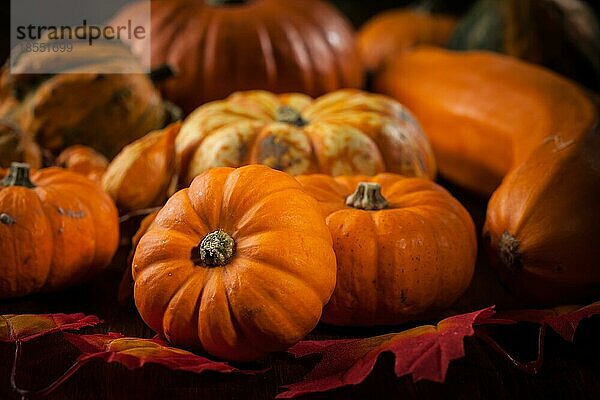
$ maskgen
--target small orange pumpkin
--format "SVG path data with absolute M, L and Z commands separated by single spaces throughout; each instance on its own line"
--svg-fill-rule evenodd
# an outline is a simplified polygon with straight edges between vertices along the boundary
M 133 259 L 134 296 L 137 309 L 146 323 L 173 343 L 184 347 L 201 348 L 213 355 L 228 360 L 252 360 L 272 351 L 283 350 L 303 338 L 317 323 L 335 285 L 335 257 L 331 244 L 331 237 L 314 199 L 303 191 L 296 180 L 284 173 L 259 165 L 237 168 L 214 168 L 196 178 L 188 189 L 181 190 L 170 198 L 140 240 Z
M 377 15 L 367 22 L 357 34 L 357 47 L 363 63 L 368 70 L 378 71 L 390 62 L 394 56 L 415 46 L 426 44 L 442 46 L 446 45 L 458 21 L 453 16 L 432 14 L 422 11 L 407 9 L 393 9 Z
M 40 291 L 52 291 L 78 283 L 102 270 L 111 260 L 117 248 L 119 231 L 117 210 L 110 198 L 98 185 L 81 175 L 55 167 L 40 170 L 30 175 L 28 164 L 13 163 L 7 175 L 0 170 L 0 223 L 0 253 L 2 257 L 2 273 L 0 277 L 0 298 L 17 297 Z
M 74 145 L 68 147 L 60 153 L 56 160 L 56 165 L 60 167 L 83 175 L 95 182 L 100 183 L 105 172 L 108 166 L 108 160 L 101 154 L 90 147 L 82 145 Z
M 336 288 L 324 311 L 322 321 L 337 325 L 379 325 L 396 324 L 417 318 L 429 317 L 449 306 L 465 291 L 473 275 L 477 249 L 475 227 L 468 213 L 456 199 L 440 186 L 428 180 L 415 178 L 406 178 L 393 174 L 381 174 L 371 178 L 362 176 L 329 177 L 324 175 L 302 176 L 297 178 L 307 192 L 316 198 L 332 235 L 338 268 Z
M 176 122 L 161 130 L 151 132 L 139 139 L 128 145 L 112 160 L 105 173 L 102 180 L 102 187 L 113 199 L 120 210 L 126 211 L 138 210 L 164 204 L 172 181 L 176 171 L 175 146 L 175 140 L 180 128 L 180 123 Z

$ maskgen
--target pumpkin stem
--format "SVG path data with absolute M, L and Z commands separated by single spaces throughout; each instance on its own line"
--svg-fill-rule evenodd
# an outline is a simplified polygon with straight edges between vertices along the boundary
M 383 196 L 381 192 L 381 186 L 379 183 L 369 182 L 360 182 L 357 187 L 356 191 L 346 198 L 346 205 L 350 206 L 357 209 L 366 210 L 380 210 L 388 207 L 389 203 Z
M 519 241 L 511 234 L 507 231 L 505 231 L 500 238 L 499 243 L 499 255 L 500 259 L 505 266 L 511 270 L 515 271 L 522 269 L 522 261 L 520 252 L 519 247 Z
M 20 186 L 28 188 L 34 188 L 35 186 L 31 181 L 29 176 L 30 168 L 29 164 L 25 163 L 13 162 L 10 167 L 9 171 L 5 178 L 0 182 L 0 186 Z
M 200 265 L 212 267 L 221 266 L 228 264 L 232 257 L 235 251 L 235 243 L 232 237 L 220 229 L 205 236 L 197 247 L 192 250 L 192 260 L 196 265 Z
M 282 106 L 278 108 L 276 118 L 278 122 L 287 123 L 293 125 L 297 127 L 301 127 L 306 126 L 308 122 L 303 118 L 299 111 L 291 107 L 287 106 Z

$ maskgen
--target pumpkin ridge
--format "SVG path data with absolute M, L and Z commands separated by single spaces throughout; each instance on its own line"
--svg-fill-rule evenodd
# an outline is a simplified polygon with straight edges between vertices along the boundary
M 261 288 L 253 286 L 246 288 L 247 292 L 251 292 L 255 298 L 261 299 L 253 304 L 270 304 L 269 313 L 275 315 L 279 314 L 280 318 L 272 318 L 278 322 L 285 321 L 287 324 L 286 329 L 280 329 L 281 325 L 278 324 L 275 330 L 280 332 L 277 336 L 277 345 L 289 343 L 288 337 L 282 332 L 289 334 L 291 327 L 293 330 L 296 338 L 301 338 L 303 331 L 290 314 L 284 310 L 280 303 L 278 303 L 269 290 L 260 290 Z M 253 320 L 250 328 L 240 321 L 238 314 L 234 309 L 230 299 L 230 295 L 236 292 L 235 291 L 226 291 L 228 302 L 233 317 L 239 324 L 247 342 L 251 343 L 256 348 L 264 352 L 271 352 L 277 346 L 273 346 L 271 341 L 267 345 L 263 345 L 264 341 L 263 338 L 273 337 L 274 332 L 270 332 L 259 326 Z M 260 265 L 265 268 L 271 269 L 274 272 L 288 275 L 288 273 L 268 263 Z M 298 280 L 295 280 L 310 290 L 314 297 L 320 301 L 321 297 L 316 295 L 314 289 Z M 303 301 L 298 304 L 306 304 L 307 296 L 303 296 Z M 250 258 L 246 258 L 254 263 L 256 262 Z M 253 330 L 258 333 L 252 334 Z
M 266 205 L 269 201 L 276 200 L 275 197 L 283 196 L 282 191 L 289 192 L 289 196 L 293 196 L 295 191 L 296 192 L 304 193 L 301 188 L 286 188 L 279 191 L 275 191 L 268 194 L 255 203 L 240 216 L 233 227 L 232 235 L 234 238 L 241 236 L 241 232 L 244 232 L 243 236 L 253 235 L 260 235 L 262 231 L 249 232 L 245 231 L 249 223 L 251 223 L 256 215 L 262 208 L 267 207 Z M 272 231 L 272 228 L 268 229 Z
M 265 70 L 268 81 L 267 83 L 268 87 L 274 87 L 278 76 L 277 65 L 273 51 L 273 45 L 267 28 L 263 20 L 257 18 L 254 22 L 256 31 L 260 46 L 262 57 L 258 56 L 264 61 Z
M 312 76 L 315 70 L 310 52 L 305 42 L 302 38 L 301 31 L 295 23 L 299 21 L 308 25 L 313 25 L 302 15 L 295 16 L 288 14 L 291 10 L 284 8 L 283 15 L 279 15 L 274 24 L 281 30 L 281 34 L 286 37 L 293 51 L 291 52 L 297 63 L 296 66 L 300 72 L 302 77 L 302 85 L 305 93 L 311 93 L 317 90 L 321 87 L 321 82 L 315 82 Z M 329 54 L 335 54 L 332 50 Z M 324 42 L 327 43 L 326 39 Z
M 219 31 L 225 23 L 221 23 L 224 18 L 224 14 L 219 13 L 215 13 L 213 9 L 209 7 L 204 11 L 208 22 L 206 26 L 204 40 L 204 52 L 202 73 L 204 82 L 214 82 L 215 69 L 217 68 L 215 61 L 216 55 L 215 48 L 218 48 L 219 39 L 220 39 Z M 210 99 L 219 97 L 211 92 L 211 87 L 204 86 L 200 89 L 203 93 L 205 98 Z
M 177 314 L 178 302 L 183 298 L 182 293 L 186 291 L 191 286 L 198 285 L 197 280 L 197 275 L 192 273 L 187 280 L 182 281 L 181 286 L 174 291 L 173 295 L 166 304 L 165 312 L 163 316 L 162 327 L 167 340 L 172 341 L 170 325 L 174 322 L 173 315 Z M 193 313 L 192 320 L 190 323 L 197 327 L 197 321 L 199 317 L 198 313 Z M 196 298 L 196 302 L 193 309 L 197 309 L 198 303 L 203 289 L 203 285 L 200 285 L 200 293 Z M 196 324 L 192 324 L 195 319 Z M 195 330 L 197 333 L 197 328 Z
M 54 246 L 53 241 L 48 241 L 50 248 L 49 253 L 50 257 L 46 257 L 46 263 L 44 266 L 45 274 L 41 279 L 34 277 L 33 279 L 36 283 L 35 290 L 42 288 L 52 267 L 52 261 L 54 250 Z M 36 203 L 38 210 L 37 214 L 46 220 L 47 231 L 51 231 L 50 223 L 44 212 L 42 203 L 37 194 L 23 187 L 23 193 L 26 195 L 31 197 Z M 21 276 L 23 265 L 18 262 L 19 249 L 15 240 L 12 240 L 13 255 L 15 271 L 14 271 L 17 276 Z M 16 225 L 20 222 L 16 220 L 15 229 L 20 228 L 26 232 L 30 242 L 34 241 L 33 235 L 27 227 Z M 15 286 L 11 287 L 14 293 L 22 293 L 22 288 L 18 279 Z M 13 203 L 15 203 L 19 200 L 16 195 L 12 194 Z M 29 211 L 32 215 L 36 214 L 31 207 Z M 18 204 L 12 207 L 19 209 Z M 0 186 L 0 191 L 2 190 L 2 186 Z M 1 286 L 0 289 L 4 289 Z
M 37 195 L 43 202 L 43 204 L 49 204 L 51 210 L 42 209 L 49 223 L 49 231 L 52 237 L 51 241 L 52 245 L 52 249 L 51 266 L 42 286 L 46 286 L 49 282 L 52 287 L 62 287 L 54 282 L 56 278 L 53 272 L 56 261 L 55 257 L 56 253 L 56 235 L 62 235 L 62 231 L 65 227 L 63 221 L 59 226 L 58 221 L 64 218 L 79 219 L 79 212 L 84 211 L 80 223 L 87 222 L 88 229 L 94 230 L 93 223 L 89 209 L 84 204 L 77 194 L 72 191 L 63 190 L 59 190 L 57 182 L 51 186 L 40 186 L 34 189 Z M 70 196 L 69 202 L 75 201 L 80 208 L 85 208 L 85 211 L 80 209 L 76 211 L 64 207 L 60 204 L 54 202 L 48 203 L 48 198 L 52 201 L 68 193 Z M 75 284 L 84 279 L 90 268 L 86 270 L 82 270 L 72 274 L 72 279 Z M 85 238 L 93 241 L 93 247 L 89 247 L 94 250 L 94 252 L 86 258 L 88 258 L 84 264 L 93 268 L 95 248 L 95 238 L 86 236 Z M 60 217 L 52 217 L 50 213 L 55 212 L 60 213 Z M 57 224 L 59 229 L 56 233 L 55 229 Z M 82 251 L 81 244 L 77 250 Z M 64 265 L 64 259 L 59 262 Z M 64 244 L 61 240 L 59 244 Z
M 37 200 L 40 216 L 41 214 L 46 221 L 47 228 L 50 238 L 47 243 L 49 244 L 49 249 L 48 265 L 46 269 L 44 277 L 39 281 L 38 288 L 44 288 L 48 282 L 50 278 L 52 269 L 54 265 L 55 261 L 56 246 L 53 239 L 55 235 L 50 219 L 45 212 L 41 197 L 39 191 L 45 191 L 46 187 L 45 189 L 42 185 L 34 188 L 35 197 Z M 16 245 L 15 248 L 16 251 Z
M 324 86 L 322 82 L 318 82 L 317 86 L 323 88 L 326 93 L 332 90 L 336 87 L 343 87 L 349 84 L 343 80 L 346 75 L 344 72 L 343 62 L 347 60 L 344 59 L 342 62 L 342 56 L 338 55 L 338 57 L 333 57 L 332 62 L 335 68 L 336 73 L 332 75 L 337 79 L 332 87 L 328 87 Z M 311 25 L 325 37 L 328 38 L 328 33 L 325 28 L 326 25 L 322 26 L 318 24 L 307 19 L 306 24 Z M 332 44 L 329 40 L 325 40 L 324 43 L 327 49 L 327 54 L 338 54 L 338 51 Z M 312 56 L 308 58 L 312 61 Z M 293 21 L 293 18 L 290 20 Z
M 229 316 L 229 320 L 232 326 L 234 331 L 239 332 L 243 332 L 243 341 L 249 344 L 253 344 L 255 348 L 258 347 L 248 336 L 244 324 L 239 320 L 237 315 L 234 310 L 230 297 L 233 292 L 229 283 L 228 273 L 228 269 L 225 268 L 220 271 L 220 278 L 222 282 L 223 286 L 226 290 L 224 291 L 225 299 Z M 199 328 L 198 330 L 199 334 L 201 331 Z M 228 348 L 230 345 L 228 342 L 227 344 Z

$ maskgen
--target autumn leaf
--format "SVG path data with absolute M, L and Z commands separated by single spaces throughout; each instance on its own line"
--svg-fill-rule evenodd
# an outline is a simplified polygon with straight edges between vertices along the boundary
M 531 310 L 509 311 L 498 313 L 495 318 L 520 322 L 530 322 L 548 326 L 561 336 L 566 341 L 573 342 L 577 328 L 580 322 L 584 319 L 589 318 L 595 315 L 600 315 L 600 301 L 586 306 L 562 306 L 551 309 L 541 310 Z
M 463 339 L 474 334 L 474 324 L 483 322 L 494 314 L 493 307 L 475 312 L 451 317 L 443 320 L 435 326 L 431 325 L 422 326 L 398 333 L 388 334 L 369 338 L 319 341 L 304 341 L 297 344 L 288 351 L 296 357 L 318 354 L 322 356 L 320 362 L 305 376 L 304 380 L 284 387 L 288 391 L 278 394 L 277 398 L 293 398 L 305 394 L 326 391 L 348 385 L 354 385 L 360 383 L 371 373 L 380 354 L 388 351 L 395 355 L 395 372 L 398 377 L 411 374 L 414 381 L 425 379 L 441 383 L 444 379 L 450 362 L 464 356 L 464 346 Z
M 232 366 L 225 362 L 215 361 L 178 348 L 171 347 L 165 342 L 157 338 L 151 339 L 145 339 L 129 337 L 116 333 L 85 335 L 70 334 L 66 333 L 65 338 L 83 353 L 78 359 L 79 364 L 94 359 L 99 359 L 109 362 L 117 362 L 131 369 L 139 368 L 148 363 L 156 363 L 173 370 L 179 370 L 200 373 L 207 371 L 213 371 L 223 373 L 237 372 L 247 374 L 253 374 L 263 371 L 241 370 Z
M 74 314 L 27 314 L 17 315 L 13 314 L 5 315 L 0 315 L 0 341 L 5 342 L 25 342 L 44 335 L 61 331 L 70 330 L 77 330 L 83 327 L 98 325 L 102 321 L 95 316 L 87 316 L 81 313 Z

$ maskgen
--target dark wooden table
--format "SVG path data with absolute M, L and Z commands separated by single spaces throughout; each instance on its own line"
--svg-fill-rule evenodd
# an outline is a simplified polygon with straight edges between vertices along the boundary
M 476 337 L 466 339 L 466 358 L 451 363 L 445 384 L 422 381 L 413 384 L 409 377 L 397 378 L 393 371 L 393 356 L 384 353 L 369 377 L 361 384 L 305 398 L 358 399 L 397 399 L 404 398 L 439 399 L 600 399 L 600 316 L 583 321 L 573 344 L 564 341 L 551 331 L 547 334 L 545 361 L 541 372 L 534 376 L 516 369 Z M 279 386 L 299 381 L 316 361 L 315 357 L 298 360 L 287 354 L 276 354 L 261 362 L 260 366 L 272 366 L 267 372 L 255 376 L 211 373 L 197 374 L 173 371 L 157 365 L 149 365 L 137 370 L 129 370 L 118 364 L 93 361 L 83 367 L 68 381 L 47 398 L 54 399 L 272 399 L 280 391 Z M 85 285 L 60 293 L 0 302 L 0 314 L 31 313 L 66 313 L 81 312 L 98 316 L 106 322 L 98 327 L 83 329 L 87 333 L 114 331 L 137 337 L 151 337 L 155 334 L 143 324 L 133 305 L 120 305 L 117 300 L 117 287 L 122 274 L 128 249 L 123 247 L 106 273 Z M 68 369 L 78 355 L 78 351 L 64 340 L 60 334 L 54 334 L 24 344 L 17 382 L 22 388 L 37 389 L 44 387 Z M 502 308 L 515 308 L 520 304 L 499 285 L 481 256 L 473 284 L 450 312 L 465 312 L 495 304 Z M 530 328 L 500 330 L 495 335 L 503 346 L 523 359 L 535 359 L 536 339 Z M 10 378 L 14 349 L 12 344 L 0 343 L 0 400 L 20 399 L 11 389 Z M 458 190 L 444 183 L 468 207 L 480 230 L 485 212 L 485 200 Z M 382 330 L 353 330 L 319 326 L 308 338 L 313 339 L 373 335 Z M 407 327 L 391 328 L 397 332 Z

